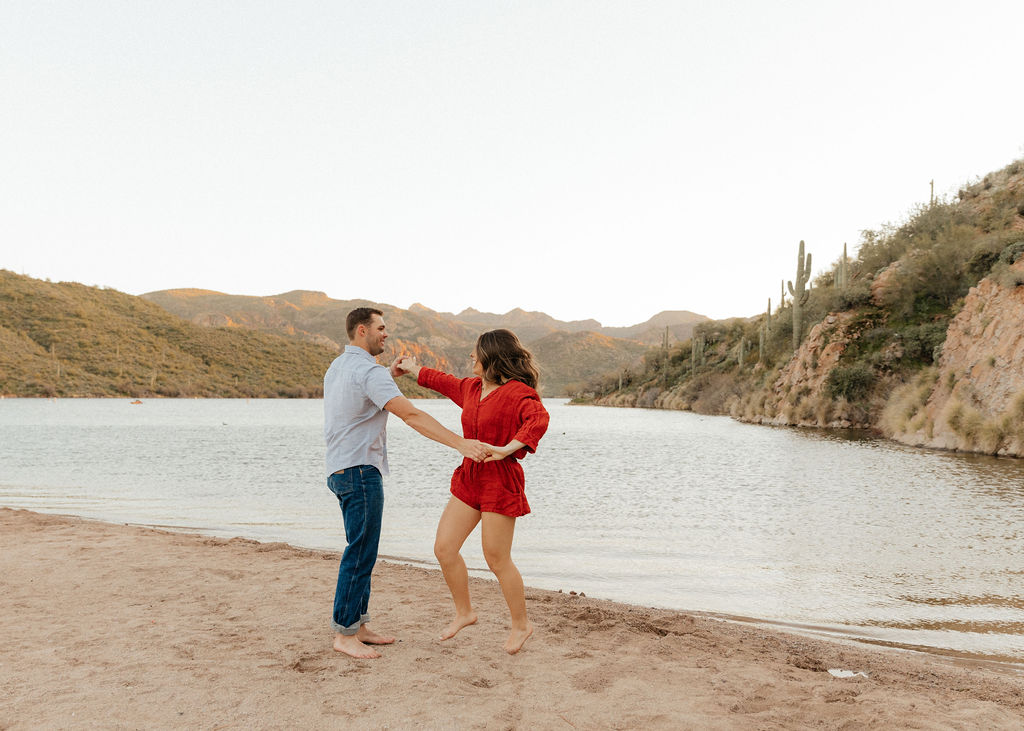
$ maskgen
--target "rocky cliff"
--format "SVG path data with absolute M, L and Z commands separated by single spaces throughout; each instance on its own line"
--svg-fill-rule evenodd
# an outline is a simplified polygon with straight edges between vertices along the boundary
M 775 425 L 877 429 L 888 437 L 913 446 L 1024 457 L 1024 257 L 1000 277 L 986 278 L 970 290 L 959 313 L 951 320 L 937 364 L 919 371 L 910 382 L 901 383 L 896 376 L 886 376 L 886 362 L 896 363 L 901 356 L 899 344 L 892 344 L 878 355 L 879 374 L 871 385 L 872 400 L 853 403 L 835 392 L 843 353 L 868 332 L 872 324 L 854 312 L 833 313 L 813 327 L 794 357 L 780 371 L 769 387 L 752 391 L 731 402 L 729 411 L 737 420 Z M 886 277 L 879 275 L 880 285 L 872 289 L 876 294 L 882 289 Z
M 824 320 L 813 327 L 795 355 L 779 372 L 777 377 L 768 389 L 754 392 L 730 404 L 730 414 L 740 420 L 763 424 L 843 428 L 872 428 L 869 412 L 861 406 L 855 406 L 843 397 L 833 398 L 829 392 L 829 376 L 838 366 L 840 358 L 850 344 L 861 336 L 864 326 L 853 312 L 842 312 L 828 315 Z
M 798 317 L 791 298 L 752 318 L 698 323 L 690 340 L 649 348 L 640 364 L 590 381 L 576 396 L 576 403 L 687 410 L 709 414 L 728 414 L 740 420 L 761 424 L 837 428 L 869 428 L 914 446 L 1024 457 L 1024 158 L 961 188 L 956 200 L 934 199 L 914 210 L 907 220 L 864 231 L 854 258 L 844 256 L 817 276 Z
M 881 427 L 886 436 L 911 445 L 1024 457 L 1024 285 L 1024 258 L 1011 265 L 1009 277 L 984 279 L 966 295 L 963 308 L 952 320 L 937 365 L 896 391 L 884 412 Z

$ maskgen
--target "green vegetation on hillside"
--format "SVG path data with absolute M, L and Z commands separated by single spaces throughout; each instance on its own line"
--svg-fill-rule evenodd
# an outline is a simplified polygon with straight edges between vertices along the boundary
M 0 270 L 0 394 L 22 396 L 312 397 L 321 395 L 323 373 L 337 352 L 329 348 L 300 340 L 240 329 L 198 327 L 143 299 L 113 290 L 68 283 L 50 283 Z
M 1008 287 L 1024 284 L 1010 265 L 1024 254 L 1024 160 L 1019 160 L 977 182 L 963 187 L 954 201 L 937 200 L 912 212 L 906 222 L 865 231 L 854 259 L 838 261 L 815 278 L 801 309 L 800 332 L 794 333 L 793 297 L 787 292 L 786 303 L 756 317 L 699 324 L 689 341 L 648 349 L 640 367 L 607 373 L 584 384 L 574 395 L 577 402 L 634 403 L 639 406 L 666 406 L 710 413 L 726 413 L 740 401 L 746 401 L 745 416 L 750 416 L 793 355 L 795 344 L 830 313 L 851 313 L 851 341 L 828 376 L 827 397 L 861 413 L 866 422 L 877 417 L 883 390 L 894 381 L 906 381 L 938 358 L 951 320 L 969 289 L 987 276 Z M 766 281 L 766 300 L 780 289 Z
M 361 300 L 334 300 L 319 292 L 295 291 L 271 297 L 237 296 L 202 290 L 174 290 L 137 297 L 120 292 L 72 283 L 50 283 L 0 270 L 0 395 L 37 396 L 312 397 L 322 396 L 322 374 L 347 338 L 344 330 L 345 316 L 352 307 L 376 304 Z M 555 321 L 541 313 L 518 313 L 522 323 L 537 319 L 546 335 L 531 343 L 541 368 L 544 395 L 561 396 L 568 382 L 592 377 L 604 369 L 634 362 L 645 349 L 641 343 L 587 332 L 549 331 Z M 392 333 L 384 359 L 398 353 L 414 355 L 424 364 L 468 376 L 469 354 L 479 332 L 447 315 L 418 306 L 407 310 L 384 307 Z M 406 396 L 437 397 L 436 393 L 421 387 L 408 377 L 397 380 Z

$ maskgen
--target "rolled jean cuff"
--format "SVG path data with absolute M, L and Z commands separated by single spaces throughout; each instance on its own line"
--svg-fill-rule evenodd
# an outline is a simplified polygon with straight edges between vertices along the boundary
M 337 633 L 348 636 L 355 635 L 361 626 L 369 621 L 371 615 L 367 614 L 363 614 L 355 623 L 347 627 L 343 626 L 332 620 L 332 629 Z

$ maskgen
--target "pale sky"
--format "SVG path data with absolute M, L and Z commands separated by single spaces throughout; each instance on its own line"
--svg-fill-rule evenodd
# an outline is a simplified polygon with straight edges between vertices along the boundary
M 0 267 L 40 278 L 107 286 L 131 293 L 189 286 L 257 296 L 310 288 L 340 299 L 365 298 L 405 308 L 417 301 L 439 311 L 537 309 L 564 320 L 594 318 L 606 325 L 631 325 L 666 309 L 686 309 L 717 318 L 752 315 L 777 302 L 781 279 L 794 279 L 797 242 L 805 239 L 817 274 L 837 259 L 846 241 L 853 252 L 861 230 L 904 219 L 915 205 L 927 202 L 932 178 L 938 195 L 954 196 L 959 186 L 1024 156 L 1023 2 L 722 0 L 710 2 L 414 0 L 248 2 L 159 0 L 0 0 Z

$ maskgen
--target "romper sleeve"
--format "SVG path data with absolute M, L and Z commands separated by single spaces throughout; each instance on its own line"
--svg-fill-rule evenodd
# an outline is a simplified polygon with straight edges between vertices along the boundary
M 461 379 L 438 370 L 425 367 L 421 367 L 417 380 L 418 384 L 435 391 L 449 398 L 459 406 L 463 407 L 463 382 L 470 379 Z
M 520 459 L 528 453 L 533 453 L 549 425 L 549 415 L 536 393 L 522 397 L 519 403 L 517 419 L 516 432 L 513 439 L 521 442 L 526 446 L 516 452 L 513 456 Z

